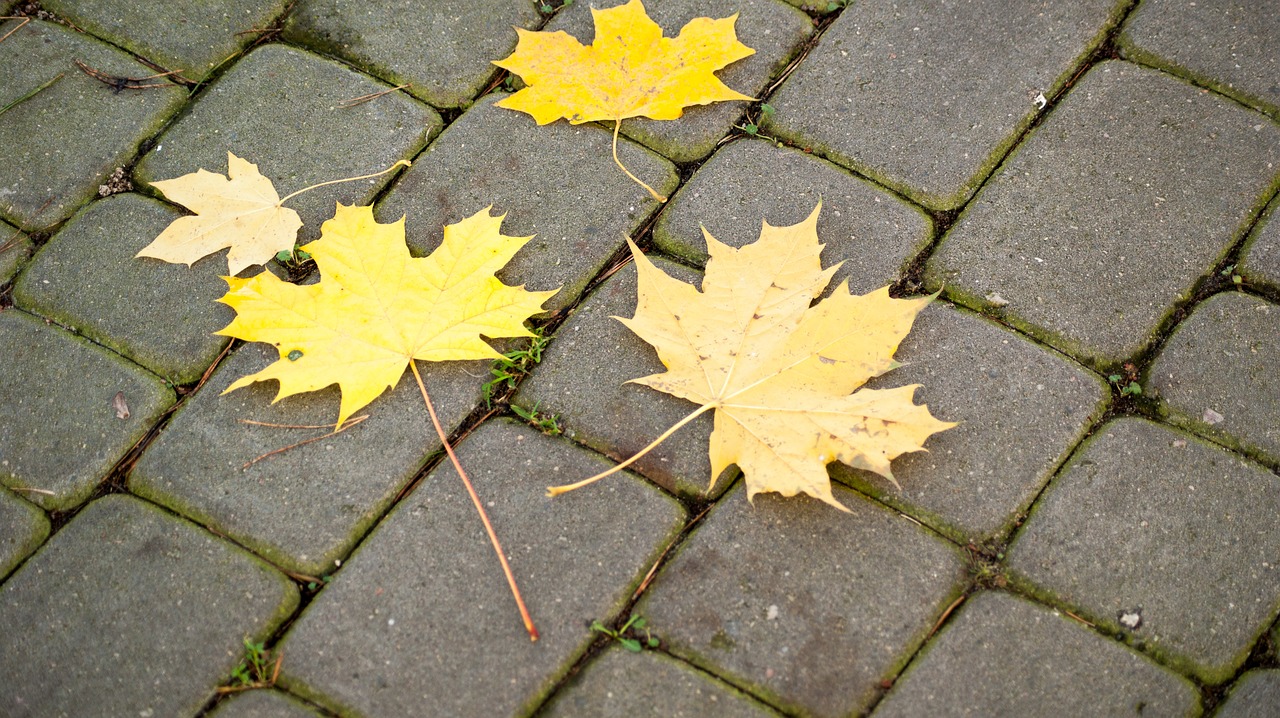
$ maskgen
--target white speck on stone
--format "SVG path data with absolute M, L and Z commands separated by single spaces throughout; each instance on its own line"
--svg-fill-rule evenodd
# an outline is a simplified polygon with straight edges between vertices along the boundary
M 1043 93 L 1039 93 L 1034 99 L 1034 103 L 1037 105 L 1038 109 L 1042 110 L 1046 108 L 1047 104 L 1047 99 Z
M 770 605 L 767 610 L 766 616 L 767 620 L 776 620 L 779 614 L 779 609 L 777 605 Z
M 999 307 L 1007 306 L 1009 304 L 1008 300 L 1004 299 L 998 292 L 992 292 L 987 294 L 984 298 L 994 306 Z
M 1215 425 L 1223 421 L 1226 417 L 1211 408 L 1206 408 L 1203 413 L 1202 420 L 1209 425 Z
M 1122 611 L 1119 616 L 1119 621 L 1122 625 L 1130 630 L 1136 630 L 1141 626 L 1142 622 L 1141 608 L 1130 611 Z

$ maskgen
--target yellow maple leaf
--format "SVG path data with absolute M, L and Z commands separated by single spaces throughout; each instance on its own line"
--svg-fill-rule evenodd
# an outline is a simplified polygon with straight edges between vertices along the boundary
M 259 372 L 234 381 L 228 392 L 258 381 L 279 381 L 277 399 L 337 384 L 342 392 L 337 426 L 396 383 L 413 359 L 430 361 L 496 359 L 502 356 L 479 336 L 494 338 L 532 336 L 523 323 L 556 291 L 532 292 L 505 285 L 493 275 L 531 238 L 501 235 L 502 216 L 492 217 L 487 209 L 444 229 L 444 243 L 428 257 L 412 258 L 405 242 L 404 219 L 387 225 L 375 222 L 371 208 L 338 205 L 335 216 L 322 225 L 321 238 L 302 247 L 314 258 L 323 280 L 307 287 L 287 283 L 266 272 L 247 279 L 225 277 L 230 289 L 220 301 L 232 307 L 238 316 L 218 334 L 276 345 L 281 358 Z
M 270 180 L 259 173 L 257 166 L 228 152 L 228 176 L 201 170 L 177 178 L 153 183 L 167 198 L 195 212 L 195 216 L 181 217 L 173 222 L 151 243 L 136 255 L 189 265 L 208 255 L 228 247 L 228 270 L 233 275 L 253 264 L 264 264 L 281 251 L 292 250 L 302 220 L 294 210 L 281 206 L 282 201 Z
M 895 482 L 889 464 L 899 454 L 920 450 L 927 437 L 955 425 L 932 417 L 926 406 L 911 401 L 917 384 L 886 390 L 859 389 L 866 381 L 895 367 L 893 354 L 930 298 L 890 299 L 887 287 L 861 296 L 852 294 L 844 282 L 826 299 L 811 307 L 839 266 L 822 270 L 816 227 L 821 204 L 804 222 L 784 228 L 764 224 L 759 241 L 738 249 L 722 244 L 704 230 L 710 256 L 701 290 L 667 276 L 632 245 L 638 272 L 638 301 L 634 318 L 619 320 L 654 348 L 668 371 L 631 381 L 695 402 L 701 406 L 635 457 L 600 475 L 571 486 L 551 488 L 553 494 L 571 490 L 620 469 L 702 412 L 716 410 L 710 448 L 712 482 L 730 464 L 737 464 L 744 474 L 749 498 L 760 492 L 803 493 L 844 509 L 833 496 L 826 466 L 834 460 L 877 473 Z
M 682 117 L 684 107 L 728 100 L 754 100 L 725 85 L 712 73 L 755 52 L 737 40 L 734 26 L 738 15 L 721 19 L 697 18 L 686 24 L 676 38 L 663 37 L 662 29 L 648 17 L 641 0 L 631 0 L 627 4 L 603 10 L 591 9 L 595 25 L 595 42 L 587 47 L 565 32 L 535 32 L 516 28 L 519 39 L 515 52 L 494 64 L 519 75 L 528 86 L 499 102 L 497 106 L 528 113 L 541 125 L 563 117 L 574 124 L 604 120 L 614 120 L 614 159 L 625 172 L 660 200 L 666 201 L 622 166 L 617 157 L 617 138 L 622 119 L 643 116 L 662 121 Z

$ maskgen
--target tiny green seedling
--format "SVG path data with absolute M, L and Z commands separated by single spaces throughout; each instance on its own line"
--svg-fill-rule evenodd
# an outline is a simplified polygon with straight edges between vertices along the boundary
M 526 409 L 517 405 L 511 405 L 512 412 L 544 433 L 554 436 L 562 434 L 562 429 L 558 423 L 558 415 L 548 415 L 538 412 L 538 402 L 530 409 Z
M 277 654 L 274 662 L 270 661 L 269 652 L 262 642 L 252 642 L 247 637 L 243 641 L 245 657 L 232 673 L 232 684 L 218 688 L 218 692 L 223 694 L 262 688 L 274 687 L 280 671 L 283 654 Z
M 1119 374 L 1113 374 L 1108 376 L 1108 382 L 1119 388 L 1119 393 L 1121 397 L 1130 396 L 1140 396 L 1142 393 L 1141 385 L 1135 381 L 1130 381 L 1124 384 L 1124 377 Z
M 492 408 L 493 399 L 502 392 L 514 389 L 519 379 L 541 361 L 543 350 L 551 340 L 542 334 L 540 329 L 536 329 L 528 347 L 504 353 L 503 358 L 496 360 L 491 369 L 491 378 L 482 385 L 482 395 L 487 408 Z
M 591 630 L 608 636 L 616 640 L 627 650 L 633 652 L 640 652 L 644 647 L 657 648 L 660 643 L 659 639 L 653 637 L 646 627 L 646 619 L 639 616 L 632 616 L 616 631 L 605 626 L 597 620 L 592 623 Z M 643 641 L 638 637 L 641 630 L 645 631 Z

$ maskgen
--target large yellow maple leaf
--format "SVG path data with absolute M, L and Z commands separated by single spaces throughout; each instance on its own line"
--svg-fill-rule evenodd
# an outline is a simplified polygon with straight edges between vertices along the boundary
M 190 265 L 201 258 L 225 248 L 230 248 L 227 259 L 229 272 L 234 275 L 252 264 L 264 264 L 279 252 L 293 249 L 302 220 L 294 210 L 282 206 L 282 201 L 270 180 L 263 176 L 255 165 L 228 152 L 228 173 L 226 177 L 203 169 L 177 178 L 151 183 L 169 199 L 188 208 L 197 214 L 175 220 L 151 243 L 135 255 Z
M 337 384 L 342 392 L 337 425 L 395 384 L 413 359 L 429 361 L 495 359 L 502 357 L 480 335 L 492 338 L 532 336 L 524 324 L 555 291 L 532 292 L 505 285 L 493 275 L 531 238 L 505 236 L 499 231 L 503 216 L 491 217 L 487 209 L 444 229 L 444 243 L 428 257 L 412 258 L 405 242 L 404 218 L 388 225 L 375 222 L 371 208 L 338 205 L 335 216 L 322 225 L 321 238 L 302 247 L 313 256 L 323 279 L 309 287 L 287 283 L 266 272 L 247 279 L 225 277 L 230 289 L 220 301 L 234 308 L 238 316 L 218 334 L 276 345 L 281 358 L 263 370 L 235 381 L 227 391 L 272 378 L 280 383 L 277 399 Z
M 518 75 L 528 86 L 499 102 L 497 106 L 528 113 L 541 125 L 563 117 L 573 124 L 605 120 L 614 120 L 614 158 L 617 163 L 617 137 L 622 119 L 642 116 L 665 121 L 681 117 L 685 107 L 729 100 L 754 100 L 726 86 L 712 73 L 755 52 L 738 40 L 734 29 L 737 14 L 724 19 L 696 18 L 687 23 L 676 38 L 664 38 L 662 28 L 648 17 L 641 0 L 632 0 L 624 5 L 602 10 L 591 8 L 595 25 L 595 41 L 587 47 L 565 32 L 535 32 L 516 28 L 519 40 L 512 55 L 493 63 Z M 624 171 L 658 198 L 658 194 L 618 163 Z
M 955 425 L 932 417 L 926 406 L 912 403 L 917 384 L 884 390 L 859 389 L 866 381 L 897 366 L 892 356 L 931 297 L 899 300 L 889 297 L 887 287 L 864 295 L 853 295 L 844 282 L 826 299 L 812 306 L 838 267 L 821 268 L 816 227 L 821 205 L 803 222 L 786 228 L 764 225 L 758 242 L 736 249 L 718 241 L 703 229 L 710 255 L 701 290 L 666 275 L 632 245 L 638 272 L 638 301 L 634 318 L 619 320 L 654 348 L 668 371 L 633 381 L 701 405 L 671 431 L 706 411 L 715 410 L 710 456 L 712 482 L 730 464 L 737 464 L 744 474 L 749 498 L 760 492 L 803 493 L 844 509 L 833 496 L 826 466 L 836 461 L 875 472 L 895 483 L 889 464 L 899 454 L 920 450 L 927 437 Z M 551 490 L 562 493 L 599 477 Z

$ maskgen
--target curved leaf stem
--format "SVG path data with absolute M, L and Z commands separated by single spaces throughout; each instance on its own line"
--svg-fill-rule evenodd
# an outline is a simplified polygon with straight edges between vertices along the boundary
M 323 182 L 303 188 L 294 192 L 279 200 L 276 206 L 281 206 L 285 202 L 294 197 L 310 190 L 329 185 L 372 178 L 377 177 L 390 172 L 402 166 L 411 166 L 411 162 L 407 160 L 399 160 L 391 166 L 381 171 L 374 173 L 360 176 L 334 180 Z
M 621 122 L 621 117 L 615 120 L 615 129 L 613 135 L 613 142 L 612 146 L 613 154 L 613 158 L 618 167 L 630 178 L 648 191 L 655 200 L 661 203 L 666 203 L 668 198 L 658 193 L 651 187 L 633 174 L 620 162 L 617 151 L 618 141 Z
M 703 413 L 718 406 L 716 403 L 703 405 L 669 428 L 644 448 L 624 461 L 603 472 L 573 484 L 548 487 L 547 494 L 552 497 L 583 487 L 620 471 L 648 453 L 681 428 Z
M 516 584 L 515 579 L 504 552 L 485 510 L 468 476 L 462 467 L 445 434 L 426 390 L 422 379 L 414 361 L 410 360 L 410 365 L 427 407 L 433 424 L 442 443 L 454 467 L 461 478 L 478 512 L 497 555 L 531 641 L 538 641 L 539 634 L 533 623 L 530 615 Z

